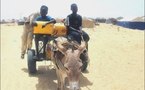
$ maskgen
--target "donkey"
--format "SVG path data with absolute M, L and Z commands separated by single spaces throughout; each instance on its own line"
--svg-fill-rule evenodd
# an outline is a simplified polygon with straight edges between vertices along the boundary
M 60 37 L 55 40 L 55 45 L 58 50 L 53 52 L 52 55 L 52 59 L 56 67 L 56 71 L 58 84 L 58 90 L 65 90 L 66 79 L 67 77 L 69 84 L 69 88 L 70 86 L 69 90 L 80 90 L 79 83 L 79 77 L 81 73 L 82 62 L 80 58 L 80 54 L 86 49 L 86 44 L 85 42 L 81 42 L 81 45 L 73 45 L 73 47 L 67 42 L 67 45 L 72 47 L 66 47 L 64 46 L 62 41 L 68 41 L 65 39 L 67 38 L 65 38 Z M 74 46 L 77 46 L 76 50 L 75 48 L 74 50 Z
M 23 32 L 21 37 L 22 41 L 21 50 L 21 58 L 24 59 L 24 55 L 25 55 L 27 49 L 31 49 L 32 45 L 33 35 L 33 28 L 32 24 L 35 19 L 39 16 L 40 16 L 40 13 L 36 12 L 37 13 L 31 13 L 33 14 L 29 15 L 24 24 L 23 28 Z

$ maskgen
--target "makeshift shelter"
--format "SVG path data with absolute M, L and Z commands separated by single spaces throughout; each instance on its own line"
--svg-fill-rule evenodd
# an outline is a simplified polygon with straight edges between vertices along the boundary
M 117 21 L 115 18 L 108 18 L 105 23 L 107 24 L 111 24 L 116 25 Z
M 82 23 L 82 27 L 85 28 L 94 28 L 95 24 L 94 20 L 86 18 L 83 18 Z
M 128 28 L 133 29 L 145 30 L 145 23 L 144 18 L 145 16 L 141 16 L 143 17 L 139 17 L 132 19 L 128 20 L 130 19 L 122 19 L 118 21 L 117 20 L 117 25 L 120 26 Z

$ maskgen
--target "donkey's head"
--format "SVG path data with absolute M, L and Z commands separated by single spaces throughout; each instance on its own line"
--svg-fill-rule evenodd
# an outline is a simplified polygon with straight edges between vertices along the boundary
M 63 55 L 64 53 L 64 59 L 63 57 L 64 61 L 64 66 L 66 70 L 67 75 L 69 82 L 70 90 L 79 90 L 79 77 L 81 73 L 82 62 L 80 58 L 80 54 L 86 49 L 86 44 L 85 42 L 81 42 L 81 45 L 78 46 L 77 49 L 73 50 L 75 49 L 71 48 L 67 49 L 63 47 L 61 43 L 57 43 L 57 46 L 59 50 Z

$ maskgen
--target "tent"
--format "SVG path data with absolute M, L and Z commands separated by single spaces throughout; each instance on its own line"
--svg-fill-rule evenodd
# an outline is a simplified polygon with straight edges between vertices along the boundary
M 117 20 L 117 25 L 120 26 L 128 28 L 133 29 L 145 30 L 145 23 L 144 18 L 145 16 L 141 16 L 143 17 L 137 17 L 133 19 L 125 19 L 125 18 L 118 21 Z
M 87 18 L 83 18 L 82 23 L 82 27 L 85 28 L 94 28 L 95 27 L 95 23 L 94 20 Z

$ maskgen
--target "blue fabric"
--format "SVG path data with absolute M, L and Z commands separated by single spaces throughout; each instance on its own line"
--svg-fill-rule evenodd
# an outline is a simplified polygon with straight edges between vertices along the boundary
M 36 18 L 36 21 L 49 21 L 54 19 L 49 16 L 44 17 L 40 16 Z
M 145 30 L 145 22 L 136 22 L 122 21 L 118 21 L 117 24 L 119 26 L 126 27 L 127 28 L 134 29 Z

